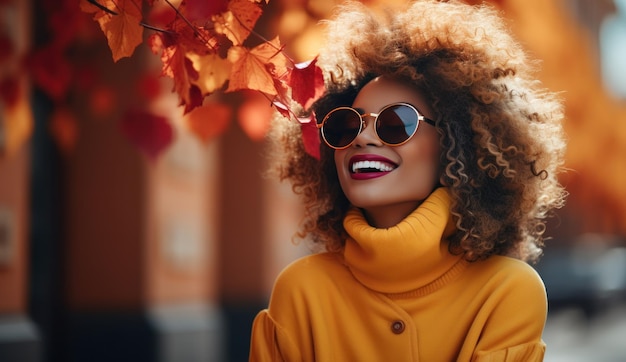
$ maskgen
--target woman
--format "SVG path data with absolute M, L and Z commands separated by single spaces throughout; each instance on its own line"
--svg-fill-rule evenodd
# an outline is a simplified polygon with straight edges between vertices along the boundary
M 564 150 L 561 103 L 551 94 L 542 90 L 532 76 L 533 67 L 493 9 L 450 2 L 416 1 L 403 10 L 378 17 L 356 2 L 341 7 L 336 18 L 328 23 L 328 47 L 321 52 L 320 60 L 326 73 L 327 94 L 313 106 L 322 140 L 320 161 L 305 153 L 298 125 L 286 122 L 276 125 L 272 138 L 281 145 L 279 169 L 281 179 L 290 179 L 307 206 L 301 233 L 326 250 L 293 262 L 277 278 L 268 309 L 261 311 L 254 321 L 250 361 L 541 361 L 546 347 L 541 338 L 547 311 L 545 288 L 539 276 L 527 262 L 535 261 L 541 250 L 545 219 L 551 210 L 562 205 L 565 193 L 556 180 Z

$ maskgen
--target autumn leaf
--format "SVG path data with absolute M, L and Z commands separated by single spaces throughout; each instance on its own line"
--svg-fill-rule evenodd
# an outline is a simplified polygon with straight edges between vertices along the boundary
M 275 37 L 273 40 L 262 43 L 250 51 L 257 57 L 265 62 L 273 77 L 280 78 L 289 73 L 286 65 L 290 62 L 282 51 L 283 47 L 278 37 Z
M 271 104 L 267 98 L 260 93 L 248 91 L 246 94 L 246 99 L 238 110 L 238 116 L 237 118 L 241 127 L 250 139 L 257 141 L 262 140 L 268 131 L 274 111 Z
M 306 152 L 313 157 L 318 160 L 320 159 L 320 138 L 319 131 L 317 127 L 316 119 L 313 113 L 309 118 L 299 119 L 301 127 L 303 144 Z
M 285 103 L 278 100 L 273 100 L 272 104 L 277 111 L 283 116 L 286 118 L 291 119 L 292 113 L 288 106 Z
M 189 100 L 184 103 L 182 102 L 178 105 L 185 105 L 183 110 L 185 114 L 196 108 L 201 106 L 203 102 L 204 98 L 202 93 L 199 88 L 195 85 L 191 85 L 189 89 Z
M 215 102 L 211 102 L 199 107 L 195 108 L 183 117 L 192 133 L 198 137 L 202 142 L 206 144 L 215 137 L 223 133 L 226 129 L 232 116 L 232 109 L 227 105 Z
M 80 0 L 80 2 L 79 6 L 81 10 L 82 11 L 86 13 L 92 14 L 97 13 L 104 10 L 103 9 L 103 8 L 107 8 L 103 5 L 97 6 L 89 0 Z
M 170 145 L 173 140 L 173 130 L 166 117 L 139 110 L 128 110 L 124 116 L 120 125 L 122 131 L 132 143 L 147 155 L 151 159 L 155 159 Z
M 16 75 L 10 75 L 0 81 L 0 106 L 11 108 L 16 106 L 19 100 L 20 94 L 22 93 L 19 81 Z
M 307 109 L 325 92 L 324 80 L 322 70 L 316 65 L 317 57 L 310 61 L 298 64 L 292 69 L 289 81 L 289 85 L 292 89 L 292 95 L 293 99 Z
M 99 24 L 108 41 L 109 46 L 112 52 L 112 57 L 115 62 L 124 57 L 129 57 L 133 54 L 135 49 L 143 40 L 143 27 L 140 25 L 142 17 L 141 10 L 141 0 L 102 0 L 98 3 L 110 11 L 99 9 L 95 12 L 94 18 Z M 85 6 L 85 10 L 90 11 L 93 9 Z
M 165 28 L 174 21 L 177 17 L 176 10 L 166 3 L 159 1 L 159 3 L 151 8 L 147 15 L 147 22 L 152 26 L 156 28 Z
M 67 107 L 60 107 L 55 109 L 48 123 L 49 130 L 58 147 L 63 153 L 68 154 L 74 150 L 78 137 L 78 129 L 76 117 L 74 115 Z
M 202 91 L 193 83 L 198 80 L 199 73 L 194 67 L 193 63 L 187 56 L 184 48 L 169 39 L 167 35 L 161 34 L 155 34 L 150 37 L 148 42 L 153 52 L 157 53 L 161 50 L 161 59 L 163 66 L 161 74 L 172 78 L 174 82 L 173 89 L 179 96 L 180 104 L 185 106 L 185 113 L 202 103 Z M 166 47 L 165 44 L 174 44 Z
M 230 77 L 232 64 L 226 59 L 220 58 L 218 54 L 211 54 L 202 56 L 195 54 L 189 54 L 189 57 L 195 69 L 199 69 L 198 79 L 194 82 L 200 89 L 203 95 L 209 95 L 222 87 Z
M 141 76 L 137 84 L 137 88 L 138 94 L 142 96 L 145 100 L 151 101 L 157 99 L 161 94 L 162 90 L 161 81 L 159 77 L 151 73 L 147 73 Z
M 228 58 L 233 64 L 228 88 L 226 92 L 234 91 L 244 89 L 258 90 L 269 95 L 277 95 L 279 92 L 275 85 L 275 79 L 286 72 L 287 59 L 281 51 L 277 37 L 271 42 L 266 42 L 250 50 L 244 47 L 238 46 L 232 47 L 229 51 Z
M 16 104 L 11 107 L 0 107 L 0 128 L 3 132 L 3 142 L 0 142 L 0 157 L 8 157 L 12 155 L 25 144 L 32 134 L 34 121 L 33 120 L 32 107 L 26 94 L 23 92 L 18 97 Z
M 219 42 L 215 33 L 202 27 L 194 26 L 189 23 L 188 19 L 178 16 L 166 28 L 166 32 L 160 33 L 163 37 L 165 46 L 178 46 L 186 52 L 195 53 L 202 55 L 210 53 L 214 53 L 218 51 L 217 47 Z
M 204 22 L 212 17 L 228 10 L 228 0 L 185 0 L 184 5 L 184 10 L 180 10 L 188 20 L 193 23 L 198 22 Z
M 213 17 L 216 32 L 227 36 L 231 40 L 234 45 L 241 45 L 248 37 L 262 13 L 260 6 L 249 0 L 231 0 L 228 4 L 228 11 Z
M 7 61 L 15 55 L 16 51 L 13 40 L 9 37 L 4 34 L 0 34 L 0 64 L 1 64 Z
M 65 1 L 60 5 L 53 6 L 54 10 L 46 14 L 47 23 L 51 33 L 52 33 L 50 41 L 57 46 L 66 48 L 71 46 L 71 43 L 79 36 L 85 36 L 85 29 L 86 25 L 94 26 L 85 15 L 72 1 Z
M 72 78 L 72 70 L 68 62 L 64 57 L 62 53 L 62 49 L 52 46 L 47 46 L 37 50 L 29 56 L 26 61 L 26 65 L 29 70 L 33 80 L 48 96 L 55 100 L 60 100 L 66 97 Z
M 94 117 L 104 118 L 111 114 L 114 110 L 118 102 L 117 98 L 118 94 L 109 86 L 101 85 L 96 87 L 91 91 L 89 99 L 90 110 Z

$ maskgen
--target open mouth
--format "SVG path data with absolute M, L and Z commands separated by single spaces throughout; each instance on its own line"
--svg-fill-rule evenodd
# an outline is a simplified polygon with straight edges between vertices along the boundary
M 359 173 L 366 173 L 389 172 L 393 170 L 398 166 L 394 164 L 386 162 L 374 160 L 362 160 L 360 161 L 356 161 L 351 164 L 350 170 L 352 174 Z

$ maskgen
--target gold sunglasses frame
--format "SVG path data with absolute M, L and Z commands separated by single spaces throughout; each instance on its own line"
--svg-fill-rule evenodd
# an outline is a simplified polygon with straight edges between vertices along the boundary
M 419 127 L 421 120 L 432 126 L 435 126 L 435 122 L 421 114 L 415 106 L 405 102 L 395 102 L 397 103 L 392 103 L 385 106 L 377 113 L 367 113 L 361 114 L 359 111 L 352 107 L 346 106 L 337 107 L 327 113 L 321 123 L 317 124 L 317 128 L 319 129 L 323 139 L 327 146 L 336 150 L 346 149 L 352 145 L 359 135 L 367 126 L 365 119 L 365 117 L 374 117 L 374 125 L 378 120 L 379 115 L 389 108 L 397 106 L 407 106 L 415 112 L 417 116 L 417 125 L 411 135 L 407 137 L 407 139 L 400 143 L 389 143 L 385 141 L 380 137 L 375 126 L 374 132 L 380 141 L 387 146 L 401 146 L 410 140 L 416 133 Z M 352 141 L 345 146 L 339 147 L 331 145 L 326 138 L 323 128 L 326 122 L 333 113 L 341 110 L 348 110 L 353 112 L 359 116 L 360 122 L 359 130 Z

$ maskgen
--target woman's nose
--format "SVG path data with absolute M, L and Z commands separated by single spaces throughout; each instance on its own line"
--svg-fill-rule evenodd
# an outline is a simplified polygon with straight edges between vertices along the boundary
M 375 131 L 375 118 L 367 115 L 364 119 L 364 123 L 363 128 L 354 141 L 352 146 L 363 147 L 368 145 L 373 146 L 381 146 L 383 145 L 381 141 L 377 135 Z

